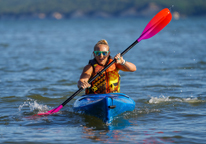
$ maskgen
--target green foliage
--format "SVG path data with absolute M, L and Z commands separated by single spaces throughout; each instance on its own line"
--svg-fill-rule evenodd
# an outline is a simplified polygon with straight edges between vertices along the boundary
M 30 14 L 41 13 L 50 14 L 54 12 L 59 12 L 63 14 L 69 14 L 77 10 L 79 10 L 85 13 L 104 12 L 109 14 L 116 15 L 121 12 L 132 8 L 136 9 L 137 11 L 145 8 L 150 4 L 148 3 L 153 3 L 162 8 L 167 7 L 172 9 L 172 11 L 176 11 L 184 15 L 201 15 L 206 14 L 206 1 L 204 0 L 0 0 L 0 16 L 3 15 L 25 15 Z

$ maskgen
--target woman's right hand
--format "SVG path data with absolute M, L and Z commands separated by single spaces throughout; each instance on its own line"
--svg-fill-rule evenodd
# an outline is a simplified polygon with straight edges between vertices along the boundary
M 79 80 L 78 83 L 78 88 L 82 88 L 81 87 L 84 89 L 89 88 L 87 87 L 91 87 L 91 86 L 87 81 L 83 81 Z

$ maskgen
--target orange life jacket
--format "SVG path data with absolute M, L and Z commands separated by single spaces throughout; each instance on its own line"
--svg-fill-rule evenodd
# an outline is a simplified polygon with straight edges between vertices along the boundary
M 91 87 L 86 89 L 85 93 L 88 94 L 98 94 L 111 93 L 120 92 L 120 76 L 118 72 L 119 70 L 117 68 L 115 63 L 114 63 L 105 71 L 99 76 L 91 83 Z M 91 78 L 94 76 L 104 68 L 104 66 L 99 65 L 97 61 L 94 59 L 92 60 L 90 60 L 89 63 L 93 68 L 93 72 Z M 114 60 L 110 57 L 109 57 L 106 65 L 113 61 Z

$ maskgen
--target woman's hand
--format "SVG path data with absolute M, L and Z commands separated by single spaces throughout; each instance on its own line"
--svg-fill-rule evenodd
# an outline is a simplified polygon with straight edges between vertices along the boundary
M 121 65 L 125 63 L 125 61 L 121 55 L 120 54 L 119 52 L 114 58 L 115 60 L 116 58 L 116 63 L 118 64 L 122 64 Z
M 87 87 L 91 87 L 91 86 L 87 81 L 83 81 L 79 80 L 78 83 L 78 88 L 82 88 L 81 87 L 84 89 L 89 88 Z
M 120 53 L 119 53 L 113 58 L 116 59 L 116 63 L 121 65 L 118 66 L 118 67 L 120 70 L 125 71 L 133 72 L 136 71 L 136 66 L 132 63 L 124 60 Z

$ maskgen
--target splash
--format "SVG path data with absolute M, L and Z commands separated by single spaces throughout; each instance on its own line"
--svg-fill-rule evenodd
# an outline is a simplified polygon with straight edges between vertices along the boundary
M 150 98 L 149 103 L 153 104 L 154 102 L 155 104 L 158 103 L 171 101 L 170 97 L 168 97 L 170 96 L 166 97 L 163 95 L 159 96 L 161 97 L 151 97 L 151 100 Z
M 150 104 L 154 104 L 166 102 L 179 102 L 194 103 L 205 102 L 204 100 L 200 100 L 196 97 L 190 96 L 192 97 L 186 98 L 174 98 L 173 96 L 173 98 L 169 96 L 165 97 L 167 96 L 162 95 L 159 97 L 151 97 L 151 99 L 149 101 Z
M 196 97 L 191 96 L 190 98 L 186 98 L 182 99 L 183 102 L 194 103 L 199 103 L 206 102 L 206 101 L 202 100 L 200 100 Z
M 29 107 L 30 111 L 32 112 L 36 110 L 41 111 L 46 111 L 50 109 L 47 107 L 47 105 L 38 104 L 37 101 L 38 100 L 28 99 L 21 105 L 20 105 L 18 109 L 19 109 L 19 113 L 23 108 L 28 107 Z
M 158 109 L 154 109 L 144 108 L 146 107 L 142 108 L 142 109 L 137 111 L 136 113 L 141 114 L 145 114 L 154 113 L 158 112 L 157 113 L 161 111 Z

